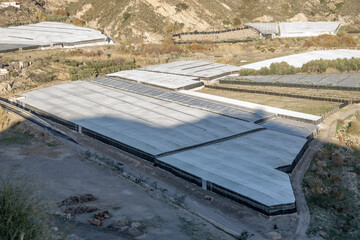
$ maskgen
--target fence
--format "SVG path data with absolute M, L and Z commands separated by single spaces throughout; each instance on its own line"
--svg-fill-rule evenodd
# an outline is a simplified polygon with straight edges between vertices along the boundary
M 185 32 L 177 34 L 173 34 L 173 37 L 180 37 L 182 35 L 190 35 L 207 34 L 219 34 L 233 31 L 237 31 L 247 29 L 250 27 L 240 27 L 242 28 L 238 28 L 223 30 L 219 31 L 197 32 L 199 31 L 189 32 Z
M 344 102 L 344 103 L 334 108 L 328 112 L 322 115 L 322 119 L 324 119 L 335 113 L 346 106 L 351 104 L 354 103 L 359 103 L 360 101 L 355 101 L 357 102 L 351 101 L 347 101 L 349 102 Z
M 177 34 L 174 34 L 172 40 L 173 40 L 175 44 L 186 44 L 197 43 L 201 44 L 206 43 L 214 43 L 218 44 L 223 43 L 231 43 L 248 42 L 252 41 L 255 36 L 249 35 L 242 36 L 224 37 L 223 40 L 218 40 L 210 39 L 214 37 L 209 37 L 223 34 L 232 32 L 248 30 L 252 29 L 248 27 L 243 27 L 241 28 L 237 28 L 224 30 L 220 31 L 198 32 L 185 32 Z M 194 39 L 182 40 L 181 42 L 181 36 L 189 36 L 194 35 L 198 38 L 202 36 L 205 38 L 203 39 Z M 211 35 L 209 36 L 206 35 Z M 205 37 L 207 36 L 208 38 Z M 178 39 L 175 38 L 180 38 Z M 225 39 L 230 39 L 228 40 Z
M 226 87 L 218 86 L 206 85 L 205 87 L 207 88 L 219 90 L 233 91 L 236 92 L 245 92 L 249 93 L 262 94 L 269 95 L 286 97 L 297 98 L 312 100 L 323 101 L 333 102 L 346 103 L 350 101 L 353 103 L 359 103 L 360 101 L 360 100 L 339 99 L 335 98 L 314 97 L 313 96 L 299 95 L 283 93 L 265 91 L 261 90 L 255 90 L 245 89 Z
M 289 87 L 293 88 L 295 87 L 300 88 L 321 89 L 337 90 L 356 91 L 360 91 L 360 88 L 352 87 L 331 86 L 329 85 L 309 85 L 292 83 L 274 82 L 254 82 L 250 80 L 245 79 L 245 81 L 237 80 L 219 80 L 219 83 L 222 84 L 243 85 L 251 85 L 270 86 Z
M 206 40 L 202 41 L 177 41 L 173 40 L 175 44 L 181 45 L 184 44 L 188 44 L 195 43 L 202 44 L 207 43 L 207 42 L 216 44 L 227 43 L 238 43 L 243 42 L 241 43 L 246 42 L 250 42 L 254 40 L 252 39 L 247 39 L 245 40 L 236 40 L 220 41 L 210 41 Z

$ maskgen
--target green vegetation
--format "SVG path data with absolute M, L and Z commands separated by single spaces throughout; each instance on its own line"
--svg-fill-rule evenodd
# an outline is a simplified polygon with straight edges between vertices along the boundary
M 304 64 L 301 68 L 296 68 L 292 66 L 285 62 L 275 63 L 270 64 L 270 68 L 264 67 L 259 70 L 247 69 L 240 70 L 239 74 L 242 76 L 257 75 L 284 75 L 300 73 L 307 73 L 311 74 L 324 73 L 329 69 L 334 69 L 340 72 L 360 72 L 360 59 L 356 58 L 346 59 L 347 58 L 341 59 L 332 60 L 313 60 L 309 62 Z
M 123 15 L 123 21 L 126 22 L 131 16 L 132 15 L 128 12 L 125 12 Z
M 41 201 L 33 190 L 29 188 L 29 186 L 7 179 L 2 179 L 0 182 L 0 239 L 27 240 L 40 240 L 47 239 L 51 240 L 60 239 L 65 239 L 58 233 L 52 232 L 49 217 Z
M 73 67 L 68 70 L 71 76 L 71 80 L 84 80 L 98 77 L 98 76 L 116 72 L 123 70 L 130 70 L 136 67 L 133 62 L 126 62 L 122 59 L 118 61 L 99 61 L 91 62 L 93 61 L 85 62 L 80 62 L 73 60 L 66 60 L 62 62 L 64 64 Z
M 68 18 L 67 16 L 63 16 L 54 14 L 48 14 L 47 16 L 46 14 L 45 21 L 61 22 L 65 22 L 69 19 Z
M 333 48 L 341 48 L 356 47 L 357 45 L 355 39 L 351 36 L 343 34 L 339 34 L 335 36 L 333 35 L 325 34 L 317 37 L 313 37 L 304 43 L 304 47 L 312 47 Z
M 354 151 L 348 148 L 338 146 L 328 143 L 316 154 L 304 178 L 303 185 L 304 191 L 311 214 L 311 223 L 308 232 L 309 237 L 319 235 L 325 239 L 360 239 L 360 233 L 359 229 L 360 219 L 358 212 L 358 203 L 359 191 L 357 187 L 360 182 L 360 166 L 358 162 L 358 158 L 353 155 Z
M 177 4 L 176 5 L 176 9 L 175 7 L 176 12 L 186 11 L 189 7 L 190 6 L 185 3 L 181 2 Z

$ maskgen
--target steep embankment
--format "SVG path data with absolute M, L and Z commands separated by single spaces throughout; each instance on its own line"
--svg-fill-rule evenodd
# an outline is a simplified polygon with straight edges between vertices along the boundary
M 211 1 L 211 5 L 207 0 L 187 0 L 183 1 L 173 0 L 138 0 L 134 1 L 126 0 L 121 1 L 109 0 L 100 1 L 92 0 L 74 0 L 66 6 L 70 14 L 82 19 L 90 26 L 102 29 L 108 34 L 115 38 L 134 41 L 135 39 L 153 41 L 159 40 L 168 34 L 181 31 L 194 31 L 215 30 L 235 27 L 243 22 L 258 21 L 316 21 L 325 20 L 330 21 L 339 20 L 345 22 L 350 22 L 360 17 L 360 5 L 357 0 L 304 0 L 300 1 L 290 0 L 281 0 L 277 1 L 263 0 L 237 0 Z
M 61 19 L 71 22 L 76 18 L 83 20 L 88 27 L 100 29 L 115 39 L 132 42 L 156 42 L 174 33 L 184 31 L 203 31 L 218 30 L 240 26 L 241 23 L 258 21 L 262 22 L 275 21 L 340 21 L 349 23 L 360 18 L 360 5 L 357 0 L 280 0 L 276 1 L 264 0 L 214 0 L 210 1 L 205 0 L 103 0 L 23 0 L 21 9 L 9 8 L 0 10 L 0 22 L 1 26 L 13 25 L 17 22 L 24 23 L 51 19 L 44 16 L 37 17 L 41 11 L 44 15 L 61 14 L 70 14 L 64 18 L 53 16 L 52 20 Z M 59 7 L 67 12 L 56 12 Z

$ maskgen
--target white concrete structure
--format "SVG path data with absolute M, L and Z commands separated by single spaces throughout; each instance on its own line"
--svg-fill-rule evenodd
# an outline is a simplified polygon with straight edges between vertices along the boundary
M 319 116 L 298 112 L 284 109 L 257 104 L 223 97 L 197 92 L 185 90 L 182 90 L 181 93 L 187 94 L 193 96 L 225 103 L 245 108 L 250 109 L 261 112 L 265 112 L 272 113 L 278 115 L 295 119 L 299 119 L 308 122 L 319 123 L 317 122 L 321 121 L 321 116 Z
M 20 8 L 20 4 L 17 2 L 0 2 L 0 8 L 4 8 L 13 7 Z
M 262 35 L 266 37 L 274 37 L 278 35 L 279 35 L 279 28 L 278 23 L 246 23 L 244 25 L 252 28 L 259 32 Z
M 145 84 L 156 86 L 173 90 L 188 89 L 198 87 L 203 85 L 203 82 L 196 80 L 199 78 L 193 77 L 184 76 L 169 74 L 161 73 L 145 71 L 135 70 L 130 70 L 126 71 L 122 71 L 114 73 L 108 74 L 107 77 L 112 77 L 119 78 Z
M 14 48 L 14 49 L 30 47 L 36 48 L 45 47 L 70 47 L 86 45 L 110 44 L 114 42 L 98 30 L 82 27 L 80 27 L 69 24 L 54 22 L 40 22 L 42 23 L 4 28 L 0 28 L 0 51 L 3 50 Z
M 318 36 L 324 34 L 328 34 L 335 35 L 337 32 L 340 26 L 340 22 L 281 22 L 283 23 L 279 23 L 280 31 L 280 37 L 284 38 L 293 37 L 305 37 Z
M 264 67 L 269 67 L 273 63 L 286 62 L 290 65 L 297 67 L 302 67 L 302 65 L 310 61 L 322 59 L 327 60 L 333 60 L 339 58 L 345 58 L 349 59 L 354 58 L 360 58 L 360 50 L 355 50 L 339 49 L 337 50 L 330 50 L 316 51 L 308 52 L 297 54 L 281 57 L 266 60 L 244 65 L 239 68 L 244 69 L 253 69 L 258 70 Z
M 164 73 L 179 75 L 196 77 L 202 80 L 209 80 L 217 78 L 231 74 L 240 70 L 240 67 L 224 64 L 200 61 L 177 61 L 171 63 L 158 65 L 154 65 L 141 68 L 141 70 L 148 71 Z

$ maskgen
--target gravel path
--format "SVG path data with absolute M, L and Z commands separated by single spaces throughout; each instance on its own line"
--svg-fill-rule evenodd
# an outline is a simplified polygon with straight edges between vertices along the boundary
M 335 113 L 324 120 L 320 127 L 320 134 L 311 142 L 309 147 L 300 161 L 297 165 L 290 177 L 291 177 L 292 184 L 297 203 L 298 221 L 298 225 L 295 233 L 290 239 L 298 240 L 304 239 L 308 239 L 306 232 L 310 223 L 310 213 L 306 201 L 304 193 L 302 189 L 302 181 L 305 174 L 314 156 L 318 150 L 322 148 L 325 143 L 330 142 L 339 145 L 343 145 L 334 138 L 336 128 L 337 120 L 340 119 L 344 119 L 349 116 L 354 114 L 358 111 L 360 111 L 360 104 L 354 104 L 346 107 Z

